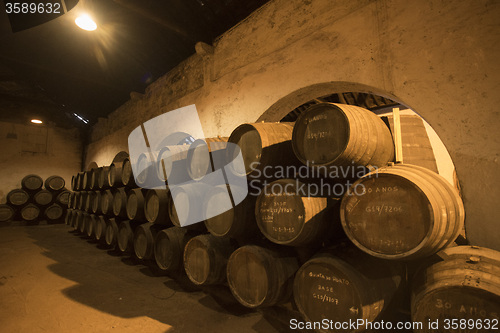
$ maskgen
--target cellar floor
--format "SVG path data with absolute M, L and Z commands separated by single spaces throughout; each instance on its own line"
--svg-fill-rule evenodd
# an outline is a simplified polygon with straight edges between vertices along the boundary
M 12 226 L 0 227 L 0 327 L 2 332 L 202 332 L 286 332 L 285 321 L 276 320 L 272 309 L 261 312 L 249 310 L 235 303 L 227 289 L 223 287 L 210 289 L 208 294 L 178 279 L 174 280 L 165 276 L 155 276 L 148 267 L 102 248 L 94 242 L 72 232 L 67 225 Z

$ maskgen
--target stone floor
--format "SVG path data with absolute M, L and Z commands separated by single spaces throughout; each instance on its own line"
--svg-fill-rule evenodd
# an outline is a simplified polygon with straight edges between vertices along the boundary
M 52 225 L 22 226 L 6 226 L 0 228 L 0 331 L 5 332 L 203 332 L 287 332 L 286 321 L 278 320 L 279 309 L 270 309 L 260 312 L 247 309 L 235 303 L 225 286 L 205 291 L 198 290 L 187 283 L 164 276 L 155 276 L 148 267 L 101 247 L 94 242 L 76 234 L 65 224 Z

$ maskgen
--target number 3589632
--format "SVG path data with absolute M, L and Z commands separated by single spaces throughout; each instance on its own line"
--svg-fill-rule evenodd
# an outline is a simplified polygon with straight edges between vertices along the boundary
M 58 2 L 51 3 L 51 2 L 42 3 L 26 2 L 5 2 L 6 13 L 9 14 L 13 13 L 16 14 L 36 14 L 34 13 L 41 14 L 45 13 L 48 14 L 61 14 L 61 4 Z

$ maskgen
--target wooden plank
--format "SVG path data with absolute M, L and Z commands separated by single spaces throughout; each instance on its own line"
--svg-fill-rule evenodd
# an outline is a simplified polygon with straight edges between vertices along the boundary
M 400 119 L 399 108 L 393 108 L 394 133 L 395 153 L 395 159 L 396 163 L 403 163 L 403 152 L 402 143 L 401 124 Z

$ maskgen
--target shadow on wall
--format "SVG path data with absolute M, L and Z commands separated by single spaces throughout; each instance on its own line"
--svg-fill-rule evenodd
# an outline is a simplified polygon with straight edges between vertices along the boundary
M 45 250 L 42 254 L 57 262 L 47 267 L 54 273 L 78 284 L 62 290 L 63 294 L 70 299 L 98 310 L 118 317 L 127 318 L 146 316 L 173 327 L 173 331 L 186 332 L 198 332 L 202 327 L 205 332 L 229 331 L 276 332 L 287 332 L 282 320 L 276 320 L 244 307 L 235 301 L 227 287 L 219 286 L 202 290 L 186 282 L 186 278 L 172 278 L 156 275 L 146 266 L 131 258 L 103 248 L 94 241 L 70 231 L 67 225 L 59 225 L 42 228 L 30 228 L 26 231 L 39 247 Z M 78 314 L 75 312 L 75 320 L 78 321 Z

